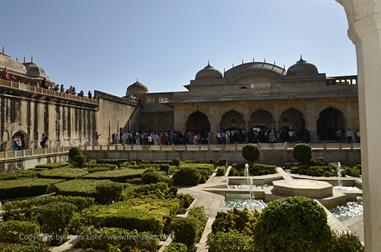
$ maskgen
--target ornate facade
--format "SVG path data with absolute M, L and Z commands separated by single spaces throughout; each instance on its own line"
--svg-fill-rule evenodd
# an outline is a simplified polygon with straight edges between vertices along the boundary
M 340 129 L 344 132 L 347 128 L 353 131 L 359 129 L 359 120 L 357 94 L 357 76 L 353 75 L 349 76 L 329 77 L 319 72 L 316 66 L 300 58 L 296 63 L 287 69 L 264 62 L 249 62 L 233 67 L 225 72 L 223 74 L 209 64 L 198 72 L 193 80 L 184 87 L 189 91 L 183 92 L 161 93 L 149 93 L 147 87 L 137 82 L 128 87 L 126 96 L 138 96 L 141 102 L 139 114 L 134 124 L 127 125 L 128 130 L 143 130 L 150 131 L 173 130 L 181 132 L 209 132 L 214 133 L 221 129 L 225 130 L 236 128 L 248 130 L 252 128 L 280 129 L 284 128 L 298 131 L 309 130 L 312 141 L 333 141 L 336 137 L 336 131 Z

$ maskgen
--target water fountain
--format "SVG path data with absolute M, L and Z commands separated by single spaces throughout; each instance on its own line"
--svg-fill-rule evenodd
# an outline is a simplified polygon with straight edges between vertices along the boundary
M 342 190 L 341 189 L 343 185 L 342 184 L 342 178 L 341 180 L 342 174 L 341 164 L 339 161 L 337 164 L 337 169 L 338 185 L 338 190 Z
M 246 163 L 245 165 L 244 174 L 246 177 L 247 181 L 247 185 L 249 185 L 250 195 L 250 200 L 254 199 L 253 198 L 252 193 L 252 185 L 251 180 L 249 176 L 250 175 L 249 172 L 249 165 Z

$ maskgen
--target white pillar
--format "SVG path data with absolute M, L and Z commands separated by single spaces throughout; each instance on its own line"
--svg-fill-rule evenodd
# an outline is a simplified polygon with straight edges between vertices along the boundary
M 358 70 L 358 84 L 359 106 L 361 141 L 361 155 L 363 174 L 364 218 L 365 244 L 366 251 L 380 251 L 381 245 L 381 156 L 379 153 L 381 146 L 381 136 L 380 132 L 381 120 L 381 113 L 379 109 L 379 103 L 381 95 L 381 2 L 374 0 L 336 0 L 344 6 L 348 20 L 349 25 L 348 34 L 352 41 L 356 46 Z

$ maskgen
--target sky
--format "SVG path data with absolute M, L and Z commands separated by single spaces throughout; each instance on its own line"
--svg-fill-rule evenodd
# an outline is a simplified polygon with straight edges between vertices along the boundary
M 357 74 L 355 48 L 347 35 L 348 26 L 344 10 L 335 0 L 139 0 L 2 0 L 0 6 L 0 21 L 1 25 L 0 46 L 5 46 L 5 52 L 14 58 L 33 57 L 35 62 L 45 69 L 50 79 L 60 84 L 77 86 L 77 90 L 97 90 L 124 97 L 127 87 L 138 79 L 147 86 L 150 92 L 182 91 L 199 70 L 206 66 L 209 60 L 210 64 L 222 72 L 244 61 L 265 61 L 288 67 L 295 63 L 302 53 L 304 59 L 316 65 L 320 72 L 332 76 Z

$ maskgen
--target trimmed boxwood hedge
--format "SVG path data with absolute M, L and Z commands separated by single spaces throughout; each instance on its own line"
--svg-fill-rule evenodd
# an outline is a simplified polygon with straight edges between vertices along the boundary
M 46 178 L 65 179 L 73 179 L 81 177 L 87 175 L 89 172 L 84 169 L 78 168 L 61 168 L 59 169 L 46 170 L 41 172 L 40 171 L 39 177 Z
M 97 229 L 91 226 L 84 229 L 81 233 L 79 242 L 77 246 L 82 248 L 86 248 L 99 249 L 106 252 L 110 245 L 113 245 L 126 251 L 158 251 L 159 240 L 157 236 L 152 234 L 148 232 L 142 232 L 140 233 L 135 230 L 131 231 L 119 228 L 101 228 Z
M 65 202 L 70 203 L 76 206 L 80 210 L 87 208 L 94 205 L 94 198 L 88 197 L 68 196 L 64 196 L 59 195 L 55 196 L 47 196 L 24 200 L 14 201 L 10 201 L 6 202 L 3 206 L 5 212 L 2 217 L 6 220 L 29 220 L 33 219 L 36 215 L 36 211 L 42 206 L 54 202 Z
M 257 145 L 253 144 L 246 144 L 242 149 L 242 155 L 249 163 L 253 163 L 254 162 L 259 158 L 260 152 L 260 151 Z
M 51 185 L 61 182 L 62 180 L 55 179 L 33 178 L 22 178 L 24 179 L 12 180 L 0 180 L 0 200 L 25 197 L 32 196 L 42 195 L 50 192 Z
M 45 168 L 49 169 L 62 168 L 66 168 L 71 166 L 67 163 L 50 163 L 46 164 L 43 164 L 34 166 L 37 168 Z
M 250 176 L 257 176 L 270 174 L 274 174 L 278 171 L 276 171 L 276 167 L 275 165 L 259 164 L 250 164 L 249 167 L 249 172 Z M 229 175 L 230 176 L 244 176 L 244 165 L 246 164 L 234 164 L 230 170 Z
M 81 179 L 79 180 L 71 180 L 60 183 L 54 185 L 54 190 L 57 194 L 61 195 L 72 196 L 76 196 L 95 197 L 97 193 L 96 188 L 96 186 L 102 184 L 109 183 L 112 181 L 108 180 L 95 180 L 85 179 Z
M 149 231 L 155 234 L 161 234 L 168 226 L 170 218 L 176 213 L 179 208 L 179 204 L 178 200 L 172 199 L 165 200 L 163 199 L 155 199 L 145 198 L 143 199 L 133 199 L 123 202 L 118 202 L 108 206 L 95 206 L 84 210 L 82 215 L 85 223 L 99 227 L 113 227 L 124 228 L 129 230 L 133 230 L 135 229 L 140 232 Z
M 97 172 L 91 173 L 83 177 L 83 178 L 88 179 L 107 179 L 118 182 L 124 182 L 128 179 L 141 177 L 143 173 L 146 170 L 138 169 L 134 169 L 124 168 L 126 169 L 122 169 L 114 170 Z
M 315 201 L 305 197 L 297 196 L 273 201 L 268 204 L 259 217 L 254 230 L 254 242 L 255 246 L 258 251 L 327 251 L 331 245 L 331 231 L 327 221 L 327 215 L 323 208 Z
M 30 242 L 25 243 L 21 244 L 17 243 L 18 244 L 12 244 L 8 247 L 2 250 L 2 252 L 49 252 L 48 246 L 43 242 L 30 241 Z
M 186 245 L 182 243 L 175 242 L 171 242 L 169 246 L 165 248 L 164 252 L 188 252 L 188 249 Z
M 209 252 L 230 252 L 234 251 L 245 252 L 250 252 L 255 251 L 253 239 L 252 237 L 238 232 L 237 231 L 223 232 L 220 231 L 216 233 L 209 233 L 207 243 L 209 247 Z
M 312 149 L 310 145 L 306 144 L 297 144 L 293 149 L 293 158 L 299 162 L 303 164 L 305 164 L 309 162 L 312 158 Z
M 0 180 L 13 180 L 23 178 L 33 178 L 37 177 L 42 168 L 33 168 L 35 169 L 20 170 L 5 172 L 0 173 Z
M 40 233 L 40 226 L 37 224 L 32 222 L 22 221 L 18 221 L 10 220 L 12 221 L 0 222 L 0 242 L 9 243 L 23 243 L 27 242 L 27 237 L 32 236 L 37 237 Z
M 198 169 L 192 168 L 186 167 L 188 168 L 182 168 L 177 172 L 173 175 L 173 182 L 175 185 L 184 186 L 195 186 L 199 184 L 201 180 L 201 174 Z
M 113 170 L 118 168 L 118 166 L 114 164 L 87 164 L 86 169 L 88 171 L 91 173 L 95 172 L 104 171 Z

